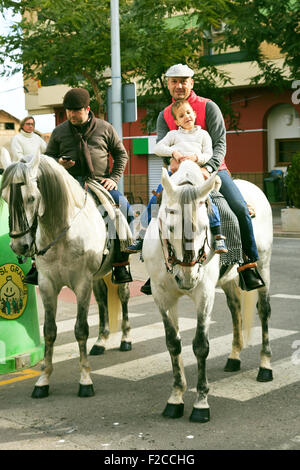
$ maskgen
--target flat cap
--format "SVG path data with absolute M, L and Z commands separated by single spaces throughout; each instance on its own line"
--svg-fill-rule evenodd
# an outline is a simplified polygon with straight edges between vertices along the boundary
M 90 96 L 88 90 L 81 88 L 74 88 L 70 90 L 69 90 L 64 97 L 63 104 L 66 109 L 77 109 L 86 108 L 89 106 L 90 100 Z
M 178 64 L 171 66 L 167 71 L 165 75 L 167 77 L 191 77 L 194 75 L 194 71 L 186 65 L 181 64 Z

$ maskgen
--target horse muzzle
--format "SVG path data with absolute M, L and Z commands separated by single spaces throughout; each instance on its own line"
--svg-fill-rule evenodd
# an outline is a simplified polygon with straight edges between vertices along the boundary
M 197 285 L 199 281 L 198 270 L 194 268 L 182 268 L 177 270 L 177 272 L 174 277 L 175 280 L 179 289 L 187 291 L 194 289 Z
M 20 238 L 12 238 L 10 242 L 10 246 L 13 252 L 18 256 L 31 257 L 35 254 L 35 242 L 33 238 L 28 234 L 27 236 Z

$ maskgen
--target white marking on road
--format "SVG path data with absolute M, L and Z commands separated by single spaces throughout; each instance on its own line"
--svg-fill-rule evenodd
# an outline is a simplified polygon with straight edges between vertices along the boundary
M 75 324 L 76 322 L 76 318 L 74 318 L 67 320 L 63 320 L 56 323 L 57 327 L 57 334 L 64 333 L 71 331 L 74 331 Z M 89 327 L 91 327 L 99 325 L 99 314 L 95 314 L 93 315 L 88 316 L 88 321 Z M 129 313 L 129 317 L 130 319 L 144 315 L 145 314 L 139 313 Z M 43 335 L 43 326 L 40 326 L 40 334 Z
M 167 351 L 162 353 L 156 354 L 120 364 L 115 365 L 94 371 L 95 374 L 108 376 L 135 381 L 142 380 L 160 374 L 171 371 L 171 362 L 169 353 Z M 229 354 L 231 350 L 232 340 L 232 334 L 229 334 L 210 340 L 210 351 L 208 359 L 224 355 Z M 196 360 L 191 345 L 182 348 L 182 358 L 185 366 L 196 365 Z M 269 329 L 270 341 L 294 334 L 298 333 L 296 331 L 277 329 Z M 255 327 L 252 329 L 251 340 L 248 346 L 253 346 L 261 343 L 261 327 Z
M 209 394 L 213 396 L 225 398 L 243 402 L 252 399 L 294 383 L 300 380 L 300 367 L 292 363 L 291 358 L 290 357 L 272 363 L 274 381 L 266 382 L 260 382 L 256 381 L 258 369 L 254 369 L 236 374 L 233 376 L 210 383 L 210 390 Z
M 162 322 L 155 323 L 132 329 L 130 334 L 133 344 L 165 336 L 164 327 Z M 53 363 L 56 363 L 75 358 L 75 357 L 79 357 L 77 341 L 76 342 L 55 346 L 54 348 Z M 106 343 L 106 349 L 118 348 L 120 345 L 121 333 L 117 332 L 110 335 L 110 336 Z M 179 323 L 180 327 L 180 331 L 183 331 L 196 328 L 196 319 L 180 318 Z M 88 351 L 97 340 L 96 336 L 95 338 L 88 338 Z
M 275 294 L 270 297 L 272 297 L 288 299 L 300 300 L 300 295 L 281 294 Z
M 272 298 L 278 298 L 287 299 L 296 300 L 300 300 L 300 295 L 283 294 L 279 293 L 277 294 L 273 294 L 269 296 Z M 215 291 L 217 293 L 224 294 L 224 291 L 220 288 L 216 288 Z

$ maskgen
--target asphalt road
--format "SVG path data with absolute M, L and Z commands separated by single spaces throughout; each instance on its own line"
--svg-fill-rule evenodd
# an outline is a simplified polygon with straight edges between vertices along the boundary
M 185 397 L 185 414 L 178 420 L 168 420 L 161 415 L 170 392 L 172 381 L 172 374 L 159 314 L 151 296 L 135 296 L 130 302 L 130 313 L 133 338 L 133 351 L 123 353 L 118 350 L 119 333 L 112 336 L 108 349 L 103 356 L 90 358 L 96 395 L 91 398 L 77 398 L 79 367 L 73 329 L 74 325 L 75 307 L 61 300 L 61 315 L 58 319 L 60 331 L 56 343 L 56 356 L 49 397 L 41 400 L 31 399 L 31 393 L 36 379 L 29 375 L 39 372 L 39 364 L 28 371 L 0 376 L 0 449 L 95 450 L 102 450 L 101 459 L 117 459 L 117 451 L 124 451 L 123 457 L 129 457 L 137 450 L 147 450 L 146 454 L 138 454 L 139 461 L 129 460 L 125 462 L 132 467 L 149 463 L 149 456 L 160 450 L 167 450 L 175 455 L 177 451 L 185 451 L 191 462 L 156 462 L 161 463 L 193 463 L 199 458 L 195 451 L 204 450 L 300 450 L 300 267 L 300 239 L 275 238 L 271 270 L 271 297 L 272 313 L 270 331 L 273 356 L 274 380 L 268 383 L 258 383 L 255 379 L 259 362 L 260 340 L 259 319 L 255 319 L 251 343 L 242 353 L 242 367 L 239 372 L 228 374 L 223 371 L 231 341 L 231 321 L 224 294 L 217 290 L 212 324 L 210 330 L 210 355 L 208 361 L 208 377 L 210 385 L 211 422 L 204 424 L 189 423 L 189 418 L 195 396 L 196 368 L 191 346 L 194 333 L 195 317 L 192 303 L 185 297 L 180 302 L 180 321 L 188 388 Z M 96 315 L 96 306 L 92 305 L 90 311 L 91 326 Z M 90 327 L 90 338 L 97 337 L 97 325 Z

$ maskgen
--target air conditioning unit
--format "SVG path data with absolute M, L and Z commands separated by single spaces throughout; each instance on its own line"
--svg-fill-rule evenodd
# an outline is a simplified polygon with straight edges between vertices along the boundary
M 225 28 L 225 24 L 224 22 L 220 22 L 218 26 L 211 26 L 211 31 L 212 35 L 220 34 L 224 32 Z

